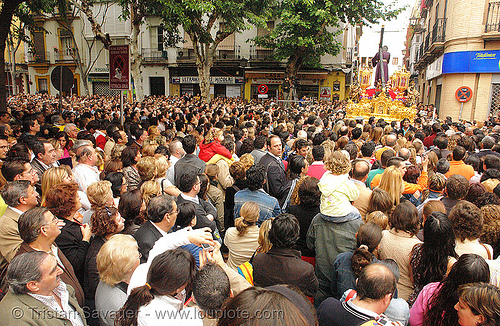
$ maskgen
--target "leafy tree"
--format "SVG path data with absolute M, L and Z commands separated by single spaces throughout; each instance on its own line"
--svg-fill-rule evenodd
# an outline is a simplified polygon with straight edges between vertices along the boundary
M 393 9 L 393 5 L 386 6 L 379 0 L 349 0 L 345 1 L 331 0 L 279 0 L 275 4 L 273 10 L 277 25 L 269 34 L 255 38 L 256 44 L 273 50 L 273 56 L 279 60 L 287 60 L 285 76 L 290 77 L 295 77 L 302 66 L 319 66 L 320 57 L 326 54 L 337 55 L 343 46 L 336 37 L 341 31 L 342 24 L 352 24 L 375 23 L 382 19 L 386 20 L 396 17 L 402 9 Z
M 28 12 L 32 15 L 36 15 L 45 12 L 51 12 L 55 6 L 52 0 L 33 0 L 29 1 L 21 0 L 5 0 L 0 3 L 1 7 L 0 12 L 0 110 L 6 110 L 7 106 L 6 101 L 6 97 L 7 93 L 6 86 L 5 61 L 5 51 L 9 34 L 13 30 L 15 34 L 16 27 L 12 25 L 13 17 L 15 16 L 19 18 L 26 17 L 26 12 Z
M 151 16 L 158 15 L 162 11 L 158 9 L 162 4 L 154 0 L 118 0 L 118 2 L 122 8 L 122 17 L 125 19 L 130 19 L 131 23 L 132 31 L 130 44 L 131 44 L 130 50 L 131 54 L 131 73 L 136 91 L 137 98 L 141 101 L 144 97 L 144 95 L 140 70 L 142 62 L 141 50 L 138 43 L 138 37 L 140 32 L 140 28 L 146 16 Z
M 218 45 L 226 38 L 249 27 L 248 22 L 261 24 L 265 21 L 264 17 L 268 12 L 270 0 L 159 0 L 162 4 L 162 16 L 168 36 L 166 41 L 172 45 L 176 43 L 180 25 L 189 36 L 193 45 L 202 99 L 206 102 L 210 102 L 210 70 L 212 66 Z M 224 22 L 223 30 L 219 29 L 218 22 Z

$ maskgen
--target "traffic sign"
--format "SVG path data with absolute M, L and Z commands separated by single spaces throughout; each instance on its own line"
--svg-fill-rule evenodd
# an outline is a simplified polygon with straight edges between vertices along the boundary
M 266 84 L 262 84 L 258 86 L 258 92 L 261 94 L 267 94 L 268 90 L 268 86 Z
M 470 87 L 466 86 L 462 86 L 457 89 L 455 95 L 456 98 L 459 102 L 464 103 L 470 100 L 472 96 L 472 91 Z
M 109 53 L 109 73 L 110 89 L 117 89 L 128 90 L 130 82 L 130 74 L 129 45 L 116 45 L 114 46 L 110 46 Z
M 51 81 L 53 85 L 58 91 L 67 92 L 69 93 L 74 85 L 74 77 L 72 71 L 68 67 L 59 65 L 55 67 L 52 71 L 51 76 Z

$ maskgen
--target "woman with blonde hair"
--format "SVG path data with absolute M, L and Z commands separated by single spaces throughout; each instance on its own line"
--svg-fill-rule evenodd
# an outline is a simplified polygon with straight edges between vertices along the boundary
M 106 207 L 110 207 L 114 206 L 114 202 L 113 193 L 111 187 L 111 182 L 107 181 L 99 181 L 91 184 L 87 187 L 87 194 L 89 201 L 91 205 L 91 209 L 87 211 L 83 214 L 82 223 L 90 223 L 91 217 L 94 213 L 101 208 Z
M 227 263 L 229 267 L 235 269 L 240 265 L 250 260 L 253 254 L 259 245 L 258 241 L 259 235 L 259 228 L 256 224 L 260 211 L 259 206 L 253 202 L 245 202 L 240 209 L 240 216 L 235 221 L 235 226 L 228 229 L 225 234 L 224 243 L 229 248 L 229 254 Z
M 269 231 L 271 227 L 272 221 L 274 220 L 274 216 L 264 221 L 261 225 L 259 230 L 258 245 L 257 250 L 256 248 L 256 253 L 266 253 L 271 249 L 272 245 L 272 244 L 269 239 Z
M 146 207 L 148 206 L 150 200 L 155 197 L 161 194 L 161 188 L 159 184 L 155 181 L 153 180 L 143 182 L 140 188 L 142 198 Z
M 154 180 L 156 176 L 157 172 L 155 162 L 155 158 L 151 157 L 143 157 L 137 162 L 136 167 L 138 173 L 141 179 L 141 183 L 148 181 Z
M 69 166 L 65 165 L 62 165 L 58 167 L 53 167 L 47 170 L 43 173 L 42 180 L 42 195 L 40 204 L 41 208 L 46 206 L 46 197 L 49 190 L 53 187 L 59 184 L 67 184 L 75 182 L 73 174 Z M 78 195 L 79 195 L 82 208 L 80 212 L 83 213 L 91 208 L 91 205 L 86 194 L 78 189 Z
M 390 196 L 393 203 L 393 207 L 398 206 L 404 191 L 404 186 L 403 181 L 402 174 L 399 168 L 393 166 L 386 168 L 383 173 L 380 181 L 379 188 L 386 191 Z
M 179 189 L 172 184 L 166 177 L 167 171 L 170 167 L 170 163 L 168 159 L 164 155 L 156 154 L 155 157 L 155 161 L 156 173 L 155 180 L 160 186 L 162 194 L 168 194 L 174 196 L 178 196 L 180 193 Z
M 140 255 L 136 241 L 131 235 L 117 234 L 110 237 L 108 241 L 102 246 L 97 255 L 96 259 L 100 280 L 96 290 L 95 299 L 96 310 L 99 312 L 99 320 L 102 326 L 114 326 L 115 312 L 119 310 L 124 304 L 127 298 L 127 288 L 133 273 L 140 263 Z

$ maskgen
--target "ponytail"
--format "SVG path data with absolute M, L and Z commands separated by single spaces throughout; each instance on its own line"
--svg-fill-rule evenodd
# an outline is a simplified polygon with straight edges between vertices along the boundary
M 351 259 L 351 267 L 354 273 L 357 277 L 359 277 L 362 269 L 366 266 L 370 264 L 374 256 L 373 255 L 368 249 L 368 246 L 364 245 L 361 245 L 355 250 Z
M 133 289 L 127 299 L 123 307 L 118 311 L 115 322 L 115 326 L 137 326 L 138 322 L 137 320 L 138 316 L 138 312 L 139 308 L 150 303 L 154 297 L 153 293 L 156 292 L 147 284 Z
M 243 217 L 238 217 L 240 218 L 235 219 L 235 226 L 238 232 L 238 236 L 240 236 L 240 237 L 244 235 L 248 232 L 248 229 L 249 227 L 254 225 L 255 223 L 250 222 L 246 221 Z

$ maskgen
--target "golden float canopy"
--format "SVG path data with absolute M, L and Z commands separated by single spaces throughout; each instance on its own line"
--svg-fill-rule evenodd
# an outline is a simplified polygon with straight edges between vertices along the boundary
M 360 79 L 359 86 L 356 81 L 352 86 L 352 95 L 348 102 L 346 109 L 347 117 L 350 118 L 362 117 L 366 119 L 372 116 L 378 119 L 382 118 L 387 121 L 401 120 L 404 118 L 414 119 L 417 112 L 416 105 L 406 106 L 407 100 L 406 96 L 404 96 L 404 92 L 408 89 L 410 73 L 404 68 L 398 70 L 390 78 L 389 89 L 384 89 L 374 96 L 370 98 L 365 90 L 369 87 L 372 73 L 372 69 L 364 66 L 360 71 Z M 396 100 L 385 94 L 391 89 L 396 95 Z

